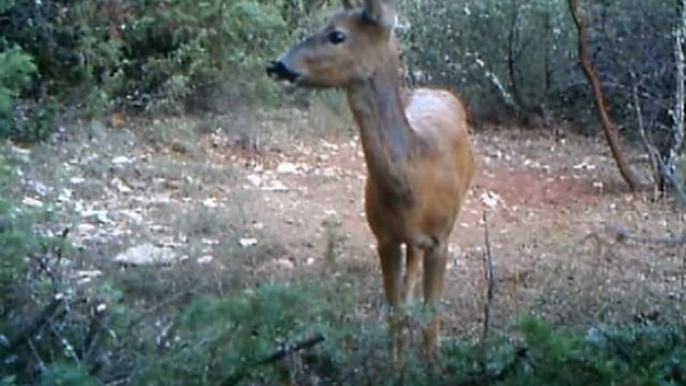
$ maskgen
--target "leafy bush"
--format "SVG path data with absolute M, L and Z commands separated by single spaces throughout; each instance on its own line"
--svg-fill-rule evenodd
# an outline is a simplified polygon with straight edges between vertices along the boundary
M 32 57 L 36 66 L 30 67 L 25 57 L 13 54 L 13 67 L 3 71 L 9 78 L 37 71 L 38 75 L 25 95 L 41 102 L 51 100 L 90 116 L 116 110 L 158 113 L 173 113 L 199 109 L 226 109 L 238 104 L 273 100 L 275 85 L 264 76 L 264 64 L 284 47 L 309 19 L 309 9 L 305 10 L 298 1 L 237 0 L 229 2 L 212 0 L 199 3 L 187 0 L 152 2 L 145 0 L 95 1 L 48 0 L 41 2 L 30 0 L 4 1 L 0 5 L 0 19 L 14 21 L 0 25 L 0 32 L 10 44 L 19 46 Z M 16 84 L 4 87 L 15 98 L 18 91 Z M 23 76 L 20 86 L 28 86 L 28 80 Z M 25 70 L 22 74 L 16 73 L 16 68 Z
M 275 55 L 287 29 L 277 3 L 264 1 L 244 0 L 228 2 L 216 0 L 199 3 L 183 0 L 169 1 L 154 7 L 144 0 L 130 0 L 128 4 L 126 23 L 122 28 L 122 70 L 125 81 L 118 97 L 152 109 L 182 107 L 189 104 L 195 107 L 225 107 L 213 105 L 220 96 L 225 101 L 244 102 L 256 96 L 268 98 L 272 82 L 266 83 L 262 68 L 267 58 Z
M 14 138 L 21 134 L 17 132 L 15 118 L 15 99 L 31 84 L 31 77 L 36 73 L 36 67 L 31 57 L 24 52 L 21 48 L 15 45 L 8 48 L 8 44 L 0 38 L 0 138 Z

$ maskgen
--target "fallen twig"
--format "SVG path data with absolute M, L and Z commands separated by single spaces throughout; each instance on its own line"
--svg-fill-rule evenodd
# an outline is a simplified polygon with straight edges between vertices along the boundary
M 293 344 L 284 346 L 274 352 L 270 355 L 264 358 L 247 365 L 233 374 L 223 380 L 220 384 L 222 386 L 236 385 L 247 376 L 253 368 L 279 361 L 288 355 L 298 351 L 310 348 L 326 340 L 322 334 L 317 334 L 311 337 Z
M 521 365 L 529 359 L 526 347 L 518 347 L 515 351 L 515 356 L 512 361 L 503 367 L 499 371 L 493 372 L 488 372 L 482 365 L 480 372 L 466 375 L 463 379 L 456 382 L 444 383 L 445 386 L 480 386 L 500 383 L 504 381 L 519 369 Z M 534 364 L 528 363 L 531 367 Z
M 7 352 L 12 352 L 36 334 L 40 329 L 46 325 L 55 314 L 61 309 L 64 304 L 65 299 L 62 297 L 57 297 L 47 306 L 44 309 L 33 321 L 14 338 L 10 340 L 10 344 L 8 345 Z
M 484 307 L 484 321 L 482 338 L 485 340 L 488 336 L 490 332 L 492 322 L 494 301 L 495 283 L 494 268 L 492 258 L 492 251 L 490 239 L 489 227 L 486 210 L 483 213 L 483 217 L 485 236 L 485 252 L 483 256 L 484 272 L 487 284 L 486 303 Z
M 177 301 L 185 296 L 193 294 L 203 290 L 210 287 L 211 284 L 204 284 L 206 285 L 201 285 L 188 289 L 184 290 L 172 295 L 168 298 L 146 310 L 129 322 L 128 327 L 130 331 L 146 318 L 154 314 L 161 309 Z
M 106 310 L 99 310 L 96 306 L 95 313 L 91 318 L 88 331 L 85 338 L 80 356 L 84 363 L 91 367 L 93 359 L 97 357 L 98 347 L 104 332 L 107 326 L 107 314 Z
M 679 246 L 686 245 L 686 235 L 680 237 L 660 236 L 639 235 L 631 232 L 617 225 L 606 225 L 603 232 L 612 236 L 613 239 L 617 242 L 631 241 L 646 244 L 659 244 L 671 246 Z

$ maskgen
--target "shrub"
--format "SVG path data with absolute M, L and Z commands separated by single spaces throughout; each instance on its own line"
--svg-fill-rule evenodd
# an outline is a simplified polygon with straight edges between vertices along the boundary
M 0 6 L 0 18 L 14 21 L 0 25 L 0 33 L 11 44 L 21 46 L 33 59 L 37 75 L 25 96 L 42 103 L 48 98 L 88 116 L 96 116 L 114 109 L 155 113 L 175 113 L 198 109 L 225 109 L 237 104 L 248 104 L 256 100 L 272 102 L 276 85 L 264 75 L 263 65 L 293 39 L 290 33 L 299 34 L 309 18 L 299 1 L 236 0 L 229 2 L 212 0 L 199 3 L 188 0 L 170 0 L 158 3 L 145 0 L 99 1 L 76 0 L 14 1 L 3 0 Z M 13 67 L 30 68 L 24 59 Z M 15 86 L 9 91 L 17 92 Z
M 226 106 L 215 102 L 218 96 L 224 101 L 249 102 L 253 97 L 269 98 L 271 82 L 266 83 L 262 68 L 267 58 L 273 56 L 286 37 L 283 33 L 287 28 L 276 2 L 245 0 L 229 2 L 215 0 L 199 3 L 186 0 L 173 0 L 154 6 L 143 0 L 130 0 L 128 4 L 128 16 L 121 35 L 123 60 L 122 69 L 125 81 L 119 97 L 154 110 L 184 107 L 218 108 Z
M 36 73 L 36 67 L 31 57 L 27 54 L 19 47 L 15 45 L 10 47 L 8 43 L 0 38 L 0 138 L 9 138 L 13 139 L 22 137 L 23 131 L 17 130 L 18 122 L 15 121 L 15 101 L 21 94 L 31 83 L 31 77 Z

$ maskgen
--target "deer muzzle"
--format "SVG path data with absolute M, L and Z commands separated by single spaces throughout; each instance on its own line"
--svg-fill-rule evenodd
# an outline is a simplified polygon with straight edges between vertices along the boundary
M 296 72 L 291 70 L 281 61 L 272 61 L 266 66 L 266 71 L 268 76 L 277 80 L 280 81 L 286 80 L 292 83 L 296 82 L 300 75 Z

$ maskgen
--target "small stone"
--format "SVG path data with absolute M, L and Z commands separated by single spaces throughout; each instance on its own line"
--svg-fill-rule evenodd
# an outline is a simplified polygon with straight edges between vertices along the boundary
M 22 202 L 24 205 L 36 208 L 40 208 L 43 207 L 43 202 L 39 200 L 29 197 L 24 197 L 24 200 L 23 198 Z
M 26 163 L 30 162 L 31 151 L 30 149 L 26 149 L 15 146 L 11 146 L 11 149 L 13 154 L 16 159 L 22 162 Z
M 34 193 L 40 196 L 45 196 L 49 194 L 52 190 L 53 189 L 40 182 L 36 181 L 29 181 L 27 184 L 29 189 Z
M 264 191 L 284 192 L 289 191 L 289 190 L 290 189 L 281 182 L 277 180 L 273 180 L 269 186 L 266 186 L 261 189 Z
M 115 257 L 114 261 L 121 263 L 133 265 L 143 265 L 162 264 L 169 263 L 175 260 L 177 256 L 174 251 L 168 248 L 160 248 L 148 243 L 133 247 Z
M 262 183 L 262 177 L 256 174 L 252 174 L 247 176 L 248 181 L 254 186 L 260 186 Z
M 204 200 L 203 201 L 203 206 L 205 206 L 207 208 L 216 208 L 219 206 L 215 198 L 208 198 Z
M 244 248 L 245 248 L 257 245 L 258 242 L 257 239 L 253 238 L 241 238 L 239 241 L 239 245 Z
M 290 270 L 294 269 L 295 267 L 294 263 L 291 260 L 287 259 L 279 259 L 274 262 L 274 264 L 277 268 L 281 268 L 285 269 Z
M 297 171 L 297 167 L 295 164 L 288 162 L 283 162 L 278 165 L 276 171 L 279 174 L 295 174 Z
M 90 282 L 94 279 L 101 276 L 102 275 L 102 271 L 98 270 L 84 270 L 82 271 L 78 271 L 77 270 L 76 275 L 80 284 L 86 284 Z
M 205 264 L 209 263 L 213 260 L 213 256 L 211 255 L 205 255 L 199 258 L 198 257 L 197 263 L 200 264 Z
M 135 161 L 133 159 L 125 156 L 118 156 L 112 159 L 112 164 L 115 165 L 126 165 L 131 164 Z
M 113 179 L 112 179 L 111 183 L 120 193 L 125 194 L 131 193 L 134 190 L 127 185 L 119 178 L 115 178 Z

